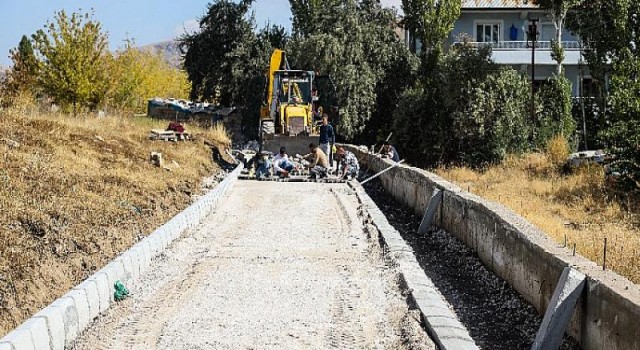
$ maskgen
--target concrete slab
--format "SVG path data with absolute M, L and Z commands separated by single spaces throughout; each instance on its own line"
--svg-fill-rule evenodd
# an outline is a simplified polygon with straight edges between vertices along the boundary
M 429 200 L 427 208 L 420 225 L 418 231 L 418 233 L 422 234 L 426 234 L 430 229 L 432 225 L 434 217 L 438 208 L 439 208 L 442 202 L 443 198 L 443 191 L 436 188 L 433 192 L 433 194 Z
M 559 348 L 571 317 L 573 315 L 576 304 L 585 286 L 586 276 L 582 273 L 570 267 L 565 267 L 549 304 L 542 323 L 532 346 L 532 350 L 555 350 Z

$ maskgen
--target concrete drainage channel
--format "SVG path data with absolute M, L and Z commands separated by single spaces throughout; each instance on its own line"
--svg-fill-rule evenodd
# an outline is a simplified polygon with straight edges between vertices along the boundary
M 362 218 L 366 230 L 373 237 L 377 236 L 386 256 L 399 270 L 403 287 L 410 292 L 409 304 L 419 310 L 422 317 L 422 322 L 429 335 L 440 349 L 463 350 L 478 349 L 465 326 L 459 321 L 450 305 L 441 294 L 433 283 L 425 274 L 418 262 L 412 250 L 394 227 L 390 225 L 385 216 L 367 194 L 362 186 L 356 183 L 349 183 L 356 193 L 361 204 L 358 215 Z
M 508 350 L 517 349 L 530 349 L 542 320 L 534 308 L 529 304 L 506 282 L 488 270 L 465 244 L 442 229 L 434 229 L 425 234 L 418 234 L 421 219 L 412 210 L 394 200 L 384 189 L 379 181 L 373 181 L 365 186 L 365 190 L 388 219 L 391 226 L 396 229 L 416 255 L 420 266 L 449 303 L 478 346 L 484 349 Z M 560 349 L 578 349 L 577 343 L 566 336 Z
M 241 164 L 211 191 L 199 198 L 196 202 L 111 262 L 86 280 L 30 318 L 0 340 L 0 350 L 62 350 L 66 347 L 71 346 L 77 337 L 81 333 L 101 314 L 110 308 L 114 303 L 114 283 L 121 280 L 125 285 L 135 284 L 138 277 L 146 271 L 152 260 L 161 253 L 187 230 L 195 227 L 206 217 L 235 182 L 243 168 Z

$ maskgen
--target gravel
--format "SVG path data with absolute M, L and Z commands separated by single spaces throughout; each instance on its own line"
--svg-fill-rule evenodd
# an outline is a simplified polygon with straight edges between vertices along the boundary
M 357 198 L 342 185 L 333 184 L 239 181 L 221 204 L 200 227 L 184 235 L 154 262 L 148 273 L 130 288 L 131 297 L 113 307 L 84 333 L 75 345 L 75 349 L 311 349 L 434 349 L 433 344 L 420 326 L 416 312 L 407 308 L 405 292 L 397 288 L 397 272 L 385 262 L 365 233 L 357 216 Z
M 385 192 L 380 181 L 376 180 L 365 185 L 366 191 L 387 217 L 390 224 L 396 228 L 414 251 L 419 262 L 425 272 L 453 307 L 460 320 L 467 328 L 479 347 L 494 350 L 530 349 L 542 319 L 533 307 L 529 304 L 505 281 L 499 278 L 485 267 L 474 253 L 462 242 L 441 228 L 421 236 L 416 232 L 422 218 L 414 214 L 412 210 L 397 202 Z M 579 349 L 577 342 L 566 336 L 560 349 Z

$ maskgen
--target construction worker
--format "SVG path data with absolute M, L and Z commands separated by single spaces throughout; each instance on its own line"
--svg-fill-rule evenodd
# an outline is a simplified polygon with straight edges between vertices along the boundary
M 338 177 L 341 179 L 351 180 L 357 177 L 359 173 L 359 163 L 356 156 L 352 152 L 346 151 L 342 146 L 337 149 L 336 155 L 338 171 Z
M 333 127 L 329 122 L 329 117 L 327 113 L 323 113 L 322 121 L 322 125 L 320 127 L 320 133 L 319 142 L 321 150 L 329 157 L 329 165 L 332 169 L 333 165 L 332 149 L 335 142 L 335 133 Z
M 394 161 L 394 162 L 398 162 L 401 160 L 400 159 L 399 155 L 394 146 L 391 145 L 389 141 L 385 141 L 381 150 L 381 154 L 383 158 L 388 158 Z
M 327 176 L 328 160 L 326 155 L 318 146 L 313 143 L 309 145 L 310 150 L 309 154 L 304 157 L 310 159 L 309 170 L 310 168 L 310 179 L 315 179 L 322 178 Z
M 288 177 L 289 173 L 294 169 L 294 165 L 289 159 L 288 155 L 286 154 L 286 150 L 285 146 L 281 146 L 278 154 L 273 158 L 273 162 L 274 172 L 277 176 L 279 176 L 283 178 Z
M 271 163 L 269 159 L 269 153 L 263 152 L 261 154 L 260 152 L 257 162 L 256 177 L 259 179 L 263 179 L 267 178 L 271 176 Z

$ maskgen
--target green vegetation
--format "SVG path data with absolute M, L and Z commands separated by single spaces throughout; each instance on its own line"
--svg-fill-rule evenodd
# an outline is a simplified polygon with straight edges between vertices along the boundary
M 147 99 L 156 96 L 186 98 L 189 88 L 186 74 L 172 67 L 162 59 L 159 54 L 140 51 L 132 46 L 131 42 L 122 50 L 112 54 L 107 50 L 108 42 L 107 34 L 102 31 L 101 24 L 93 19 L 92 14 L 76 12 L 69 15 L 64 10 L 55 14 L 53 21 L 48 23 L 30 38 L 23 36 L 17 48 L 11 51 L 11 57 L 14 64 L 0 91 L 0 105 L 4 107 L 27 105 L 33 104 L 35 98 L 56 104 L 66 111 L 73 111 L 74 114 L 80 111 L 110 108 L 125 112 L 145 112 Z

